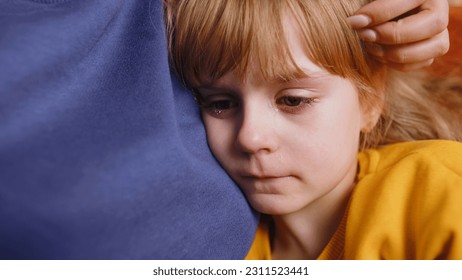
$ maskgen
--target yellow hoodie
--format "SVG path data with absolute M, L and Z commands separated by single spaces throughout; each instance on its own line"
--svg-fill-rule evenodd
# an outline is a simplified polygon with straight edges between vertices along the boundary
M 432 140 L 401 143 L 364 151 L 358 154 L 359 170 L 357 177 L 358 181 L 350 198 L 349 206 L 339 227 L 318 259 L 462 259 L 462 143 L 442 140 Z M 270 239 L 266 224 L 261 224 L 257 231 L 255 239 L 246 259 L 271 259 Z

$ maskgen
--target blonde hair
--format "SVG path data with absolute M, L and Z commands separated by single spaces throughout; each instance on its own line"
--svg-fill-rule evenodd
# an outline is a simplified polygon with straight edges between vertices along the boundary
M 171 65 L 188 87 L 194 88 L 203 83 L 205 79 L 216 80 L 232 70 L 244 79 L 250 59 L 255 59 L 264 78 L 291 80 L 305 75 L 291 55 L 283 29 L 283 18 L 288 15 L 293 16 L 300 28 L 307 55 L 313 62 L 330 73 L 352 80 L 358 89 L 361 105 L 382 111 L 379 121 L 371 131 L 361 133 L 361 148 L 374 147 L 379 145 L 405 141 L 428 139 L 443 139 L 462 140 L 462 98 L 460 93 L 453 91 L 454 107 L 442 101 L 449 86 L 430 87 L 421 82 L 425 80 L 421 75 L 397 73 L 387 68 L 386 84 L 384 89 L 383 80 L 378 77 L 385 67 L 369 57 L 356 33 L 347 25 L 346 18 L 370 0 L 286 0 L 165 0 L 167 29 Z M 384 101 L 380 91 L 386 92 Z

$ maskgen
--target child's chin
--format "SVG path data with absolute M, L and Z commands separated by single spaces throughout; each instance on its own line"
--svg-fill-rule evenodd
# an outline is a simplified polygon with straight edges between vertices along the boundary
M 295 212 L 300 209 L 293 203 L 288 199 L 286 199 L 283 195 L 267 194 L 264 195 L 260 194 L 253 197 L 248 197 L 249 203 L 256 211 L 260 213 L 274 216 L 281 215 L 289 214 Z

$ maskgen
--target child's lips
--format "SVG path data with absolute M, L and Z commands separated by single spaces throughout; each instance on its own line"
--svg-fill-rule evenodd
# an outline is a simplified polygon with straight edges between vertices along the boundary
M 279 194 L 283 193 L 286 188 L 294 183 L 294 176 L 290 175 L 286 175 L 278 174 L 277 175 L 271 174 L 247 174 L 244 176 L 242 176 L 238 182 L 241 187 L 248 192 L 252 193 L 271 194 Z
M 274 169 L 267 168 L 263 168 L 260 164 L 260 168 L 243 170 L 242 170 L 233 173 L 238 176 L 234 178 L 242 183 L 247 184 L 252 184 L 257 183 L 258 185 L 262 184 L 266 184 L 268 183 L 272 185 L 274 184 L 278 185 L 281 184 L 285 184 L 286 180 L 291 179 L 297 178 L 297 176 L 288 170 L 286 170 L 279 168 L 272 168 Z
M 269 175 L 271 176 L 254 176 L 249 178 L 251 178 L 259 180 L 264 180 L 277 179 L 291 177 L 289 176 L 273 176 Z
M 242 177 L 247 179 L 258 180 L 266 180 L 281 179 L 286 178 L 293 177 L 292 175 L 280 174 L 274 174 L 270 173 L 260 174 L 249 173 L 245 173 Z

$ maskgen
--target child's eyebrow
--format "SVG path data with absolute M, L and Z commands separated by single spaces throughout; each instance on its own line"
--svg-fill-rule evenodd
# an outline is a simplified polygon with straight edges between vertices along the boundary
M 303 70 L 302 75 L 299 71 L 295 71 L 283 73 L 275 77 L 267 79 L 268 83 L 290 84 L 292 83 L 296 84 L 305 82 L 309 80 L 315 80 L 328 77 L 332 75 L 325 70 L 319 69 L 314 70 L 303 67 L 300 69 Z M 196 90 L 221 91 L 225 90 L 228 91 L 232 91 L 236 89 L 235 85 L 226 82 L 219 79 L 215 81 L 211 81 L 200 85 L 194 88 Z
M 202 93 L 209 91 L 207 92 L 216 92 L 221 91 L 219 92 L 226 91 L 234 91 L 234 89 L 232 86 L 224 85 L 216 85 L 213 83 L 210 84 L 202 85 L 195 88 L 194 90 L 196 91 L 200 91 Z
M 298 83 L 310 80 L 315 80 L 328 77 L 331 75 L 328 72 L 320 70 L 321 71 L 309 71 L 306 69 L 302 69 L 305 70 L 303 75 L 298 74 L 300 73 L 289 73 L 285 75 L 282 75 L 273 80 L 276 82 L 283 83 Z
M 214 81 L 209 81 L 200 85 L 194 88 L 197 90 L 231 90 L 235 89 L 235 85 L 229 83 L 219 79 Z

